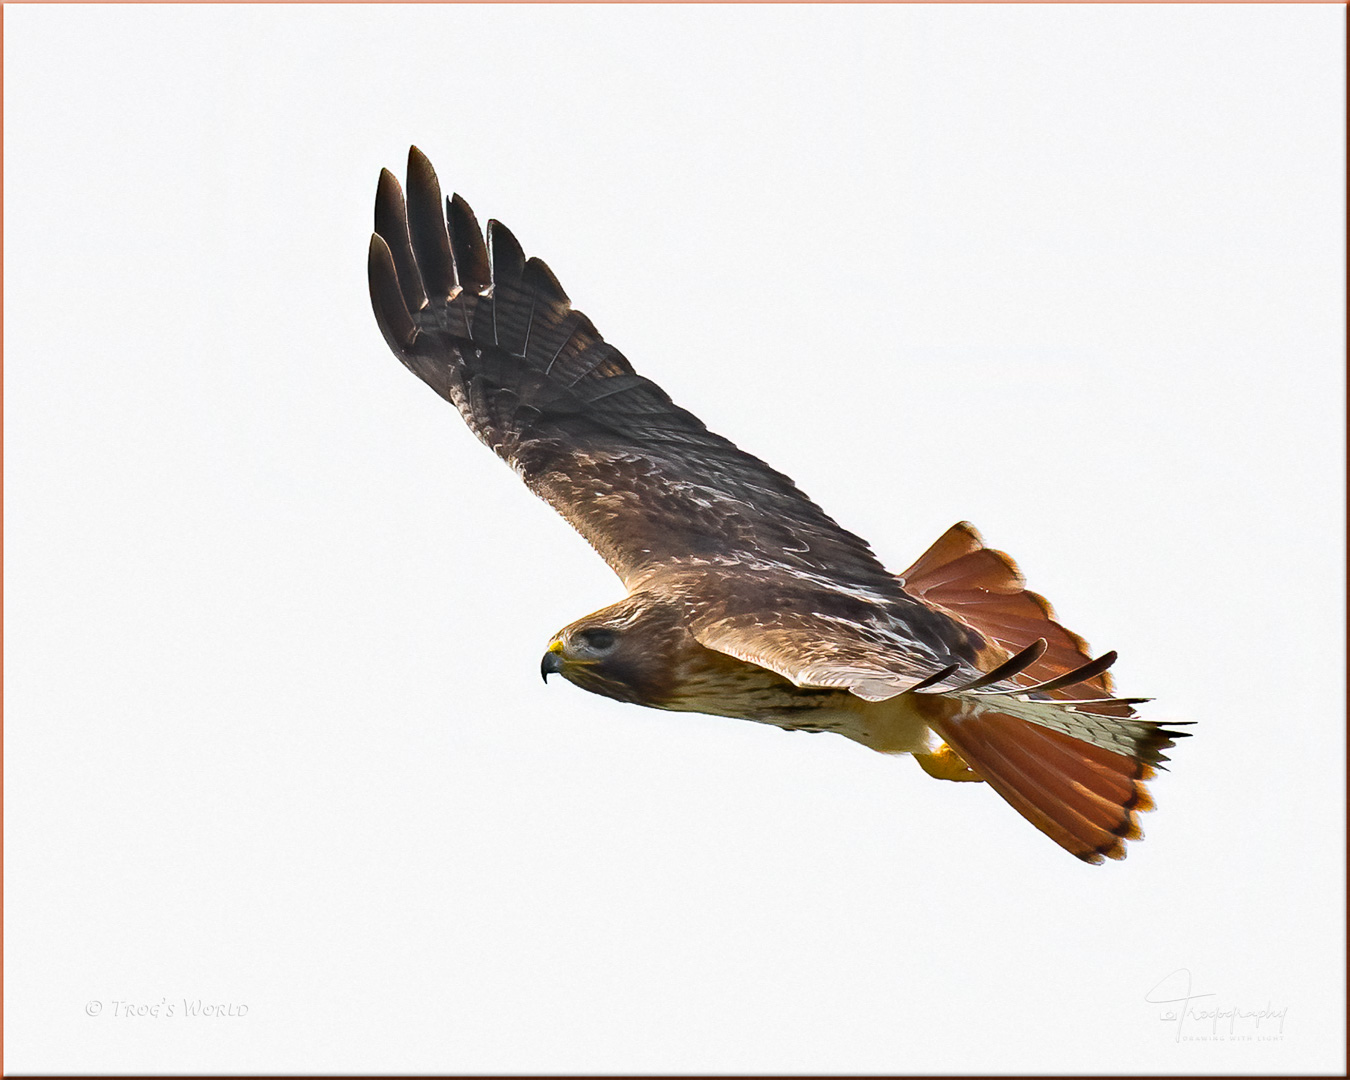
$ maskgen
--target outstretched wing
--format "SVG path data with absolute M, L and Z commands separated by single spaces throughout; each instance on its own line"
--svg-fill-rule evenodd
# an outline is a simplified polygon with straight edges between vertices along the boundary
M 629 587 L 671 561 L 689 557 L 731 567 L 756 554 L 770 553 L 781 564 L 828 577 L 833 584 L 902 594 L 863 540 L 840 527 L 786 477 L 708 429 L 632 366 L 570 302 L 550 269 L 537 258 L 526 259 L 513 235 L 496 221 L 489 221 L 485 243 L 470 207 L 457 194 L 442 207 L 439 184 L 428 160 L 414 147 L 409 154 L 407 200 L 389 171 L 380 176 L 369 259 L 369 280 L 374 313 L 389 346 L 407 367 L 457 407 L 475 434 L 505 460 L 591 543 Z

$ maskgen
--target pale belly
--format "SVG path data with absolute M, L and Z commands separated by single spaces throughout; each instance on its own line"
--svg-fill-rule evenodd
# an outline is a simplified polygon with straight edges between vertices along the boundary
M 866 701 L 844 690 L 797 687 L 771 671 L 725 657 L 726 661 L 681 679 L 677 696 L 658 707 L 673 711 L 689 711 L 748 720 L 794 731 L 835 732 L 883 753 L 930 753 L 942 742 L 914 709 L 913 696 L 903 694 L 884 701 Z

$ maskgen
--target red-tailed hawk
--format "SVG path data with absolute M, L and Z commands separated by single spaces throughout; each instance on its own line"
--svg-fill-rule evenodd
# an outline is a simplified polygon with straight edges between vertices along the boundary
M 1135 715 L 1136 699 L 1115 698 L 1108 672 L 1115 653 L 1092 659 L 1083 640 L 1057 623 L 1049 603 L 1028 589 L 1010 557 L 984 546 L 974 527 L 960 522 L 899 576 L 886 571 L 863 540 L 839 526 L 785 476 L 708 429 L 632 366 L 571 303 L 551 271 L 496 221 L 489 221 L 485 241 L 469 205 L 456 194 L 444 204 L 431 163 L 414 147 L 409 154 L 406 198 L 391 172 L 380 176 L 368 258 L 373 309 L 385 340 L 403 364 L 459 410 L 473 432 L 576 528 L 622 578 L 627 597 L 558 631 L 543 657 L 542 674 L 556 673 L 587 690 L 633 704 L 752 720 L 790 730 L 833 731 L 884 753 L 910 753 L 930 775 L 949 780 L 984 780 L 1028 820 L 1076 857 L 1092 863 L 1125 857 L 1125 840 L 1141 838 L 1136 814 L 1153 807 L 1144 785 L 1180 733 Z

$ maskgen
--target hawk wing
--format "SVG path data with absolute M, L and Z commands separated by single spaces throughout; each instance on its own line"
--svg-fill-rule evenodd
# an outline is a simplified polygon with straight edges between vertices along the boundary
M 428 160 L 414 147 L 409 154 L 407 199 L 388 170 L 380 178 L 368 267 L 373 310 L 388 344 L 404 364 L 459 410 L 471 429 L 586 538 L 631 589 L 656 569 L 688 556 L 731 565 L 757 553 L 772 552 L 784 563 L 839 584 L 902 596 L 902 591 L 862 539 L 840 527 L 786 477 L 709 429 L 631 365 L 571 303 L 551 271 L 539 258 L 526 259 L 514 236 L 497 221 L 489 221 L 485 242 L 470 207 L 457 194 L 442 207 L 439 184 Z
M 959 589 L 988 585 L 954 558 L 970 554 L 971 540 L 952 531 L 912 568 L 916 597 L 880 564 L 864 540 L 841 527 L 782 474 L 713 432 L 634 368 L 572 305 L 551 271 L 539 258 L 526 259 L 512 233 L 490 220 L 485 240 L 467 203 L 457 195 L 442 204 L 439 183 L 429 161 L 414 146 L 409 153 L 407 198 L 390 172 L 380 175 L 368 268 L 372 303 L 381 331 L 401 362 L 458 408 L 471 429 L 594 546 L 631 590 L 658 572 L 702 584 L 691 625 L 702 644 L 775 671 L 802 685 L 843 687 L 874 701 L 896 695 L 938 671 L 954 668 L 943 686 L 962 686 L 1030 642 L 989 630 L 988 621 L 961 616 Z M 1025 673 L 1031 679 L 1063 674 L 1079 663 L 1083 642 L 1056 625 L 1023 622 L 1056 648 Z

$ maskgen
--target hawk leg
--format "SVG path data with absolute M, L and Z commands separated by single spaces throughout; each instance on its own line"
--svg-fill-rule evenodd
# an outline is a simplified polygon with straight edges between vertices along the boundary
M 983 780 L 947 743 L 943 742 L 932 753 L 914 753 L 913 756 L 924 771 L 934 778 L 953 781 L 979 782 Z

